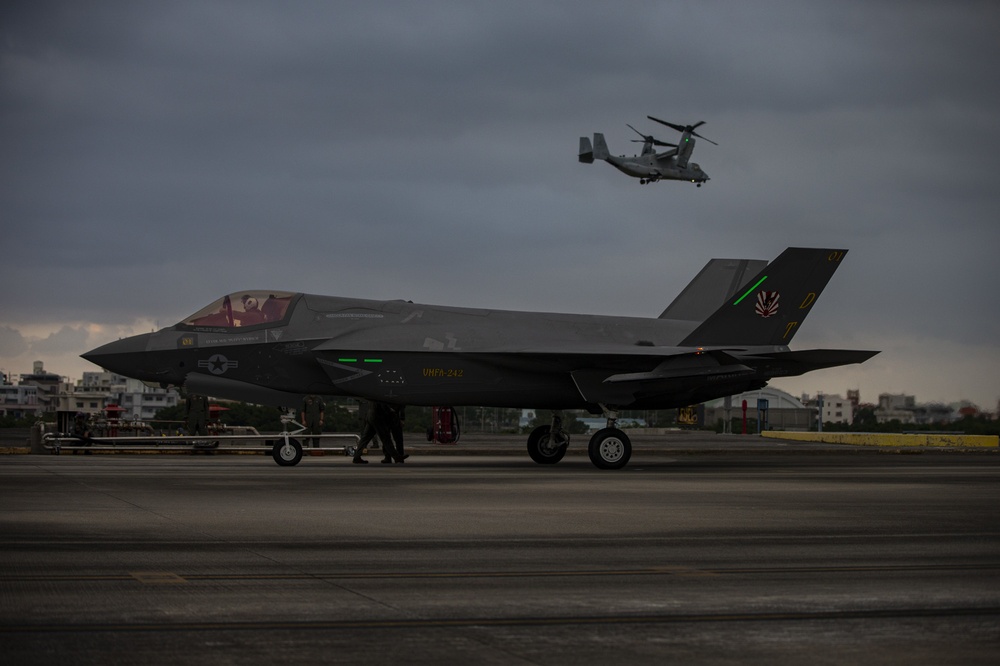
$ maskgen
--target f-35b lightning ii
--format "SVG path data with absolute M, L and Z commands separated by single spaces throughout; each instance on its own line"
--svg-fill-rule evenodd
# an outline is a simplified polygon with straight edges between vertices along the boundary
M 583 409 L 606 416 L 608 425 L 590 438 L 589 457 L 598 468 L 615 469 L 625 466 L 631 456 L 630 438 L 615 425 L 620 409 L 671 409 L 763 387 L 773 377 L 795 376 L 818 369 L 863 362 L 879 352 L 819 349 L 791 351 L 788 346 L 847 250 L 789 248 L 771 263 L 743 260 L 712 260 L 659 318 L 538 313 L 423 305 L 400 300 L 378 301 L 286 292 L 254 290 L 227 295 L 175 325 L 105 345 L 82 355 L 89 361 L 123 375 L 217 397 L 286 406 L 300 405 L 304 394 L 346 396 L 401 405 L 523 407 L 556 410 L 552 424 L 535 428 L 526 441 L 530 458 L 541 464 L 557 463 L 566 452 L 570 437 L 561 428 L 560 410 Z

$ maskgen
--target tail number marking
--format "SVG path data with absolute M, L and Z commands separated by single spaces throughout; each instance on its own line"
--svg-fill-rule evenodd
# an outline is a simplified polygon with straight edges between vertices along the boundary
M 442 368 L 422 368 L 422 374 L 424 378 L 440 378 L 459 379 L 463 378 L 464 373 L 464 369 Z

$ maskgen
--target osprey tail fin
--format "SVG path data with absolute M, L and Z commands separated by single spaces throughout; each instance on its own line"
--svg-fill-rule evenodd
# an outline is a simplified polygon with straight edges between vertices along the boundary
M 610 155 L 610 153 L 603 134 L 601 133 L 594 133 L 594 148 L 593 155 L 595 159 L 606 160 Z

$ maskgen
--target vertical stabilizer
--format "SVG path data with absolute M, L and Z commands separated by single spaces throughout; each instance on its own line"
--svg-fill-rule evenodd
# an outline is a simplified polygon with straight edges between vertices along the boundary
M 769 263 L 765 260 L 733 259 L 712 259 L 678 295 L 658 318 L 663 319 L 675 319 L 701 322 L 706 319 L 748 282 L 749 278 L 761 271 Z
M 594 158 L 601 160 L 606 160 L 610 155 L 603 133 L 594 133 Z
M 778 346 L 787 345 L 799 328 L 848 251 L 840 249 L 789 248 L 752 278 L 682 342 L 681 346 Z
M 580 137 L 578 159 L 582 163 L 593 163 L 594 159 L 593 149 L 589 138 L 585 137 Z

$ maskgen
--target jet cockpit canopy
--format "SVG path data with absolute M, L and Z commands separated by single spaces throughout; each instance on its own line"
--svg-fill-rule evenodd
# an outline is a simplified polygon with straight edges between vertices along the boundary
M 292 292 L 261 290 L 236 292 L 223 297 L 181 321 L 178 326 L 194 328 L 227 328 L 232 329 L 266 325 L 275 325 L 285 322 L 290 314 L 291 306 L 299 294 Z

